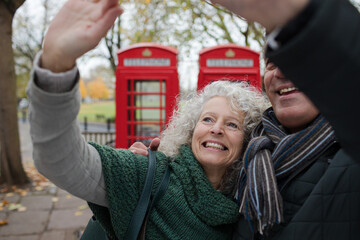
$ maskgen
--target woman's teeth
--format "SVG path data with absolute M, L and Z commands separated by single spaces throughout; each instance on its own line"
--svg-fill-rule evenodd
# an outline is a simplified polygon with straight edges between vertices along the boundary
M 210 142 L 206 142 L 205 147 L 209 148 L 207 147 L 215 148 L 220 150 L 224 150 L 225 149 L 224 146 L 216 143 Z

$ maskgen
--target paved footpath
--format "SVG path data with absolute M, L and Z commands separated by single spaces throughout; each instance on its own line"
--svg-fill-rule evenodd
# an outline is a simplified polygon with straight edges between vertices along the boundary
M 78 240 L 81 234 L 92 214 L 85 201 L 71 195 L 65 191 L 58 188 L 49 181 L 43 185 L 31 186 L 27 189 L 14 189 L 14 191 L 4 193 L 0 193 L 0 222 L 5 220 L 8 224 L 0 226 L 0 240 Z M 21 141 L 22 161 L 26 169 L 34 169 L 32 157 L 32 146 L 29 134 L 29 127 L 28 123 L 19 122 L 19 130 Z

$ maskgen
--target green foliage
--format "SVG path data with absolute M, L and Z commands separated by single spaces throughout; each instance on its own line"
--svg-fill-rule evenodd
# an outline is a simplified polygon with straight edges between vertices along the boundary
M 23 72 L 25 73 L 17 74 L 16 77 L 16 86 L 17 84 L 16 90 L 16 94 L 18 99 L 22 98 L 26 98 L 26 87 L 29 80 L 29 72 Z
M 115 118 L 115 102 L 113 101 L 101 101 L 103 102 L 87 103 L 82 103 L 78 117 L 79 121 L 84 121 L 84 117 L 86 116 L 88 121 L 91 122 L 106 122 L 104 121 L 108 118 L 113 119 Z M 96 116 L 104 116 L 104 118 L 100 118 Z

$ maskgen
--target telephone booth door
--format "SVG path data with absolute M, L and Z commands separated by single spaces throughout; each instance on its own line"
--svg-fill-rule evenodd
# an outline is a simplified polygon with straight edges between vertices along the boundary
M 150 43 L 135 44 L 129 48 L 123 50 L 118 53 L 119 64 L 117 68 L 116 77 L 116 147 L 121 148 L 127 148 L 137 141 L 143 142 L 147 146 L 153 138 L 158 137 L 165 127 L 171 115 L 176 102 L 176 97 L 179 93 L 179 84 L 176 63 L 177 65 L 177 50 L 172 48 Z
M 261 79 L 260 70 L 259 53 L 256 52 L 247 47 L 242 47 L 235 44 L 225 44 L 203 49 L 199 54 L 199 65 L 198 86 L 198 90 L 201 89 L 208 84 L 214 81 L 222 80 L 233 81 L 245 81 L 254 86 L 261 91 Z

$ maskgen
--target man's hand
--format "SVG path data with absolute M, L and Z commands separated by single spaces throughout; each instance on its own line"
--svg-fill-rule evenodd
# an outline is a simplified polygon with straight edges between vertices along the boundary
M 250 21 L 254 21 L 259 23 L 265 27 L 268 32 L 270 32 L 277 27 L 282 27 L 289 21 L 297 15 L 311 0 L 211 0 L 211 2 L 217 4 L 221 5 L 229 10 L 234 13 Z
M 135 154 L 144 155 L 142 156 L 147 156 L 148 154 L 148 148 L 141 142 L 136 142 L 130 146 L 129 150 L 133 152 Z M 158 148 L 160 144 L 160 139 L 158 138 L 154 138 L 151 142 L 149 148 L 153 151 L 157 151 Z
M 100 41 L 106 34 L 113 24 L 116 18 L 123 12 L 122 8 L 118 5 L 118 0 L 95 0 L 91 1 L 81 0 L 68 0 L 55 17 L 50 26 L 45 36 L 42 57 L 42 67 L 50 70 L 54 72 L 63 72 L 69 70 L 75 66 L 76 59 L 97 46 Z

